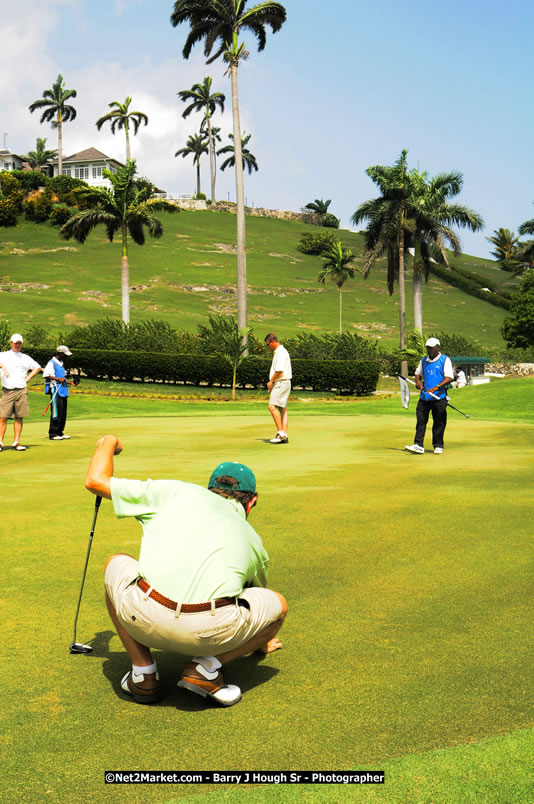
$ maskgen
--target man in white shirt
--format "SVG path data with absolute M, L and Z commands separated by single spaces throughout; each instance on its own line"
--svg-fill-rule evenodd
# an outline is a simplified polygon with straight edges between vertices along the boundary
M 14 440 L 11 447 L 17 451 L 23 451 L 27 448 L 20 444 L 20 439 L 24 418 L 29 415 L 29 410 L 27 388 L 27 382 L 37 374 L 41 369 L 40 365 L 29 356 L 21 352 L 23 337 L 18 332 L 11 336 L 10 351 L 0 353 L 0 362 L 7 368 L 7 372 L 2 371 L 1 379 L 2 387 L 2 395 L 0 401 L 0 452 L 3 448 L 3 440 L 7 426 L 7 418 L 14 418 Z
M 287 403 L 291 389 L 292 370 L 290 356 L 284 346 L 280 344 L 276 335 L 271 332 L 265 338 L 266 346 L 274 353 L 267 388 L 270 393 L 268 408 L 273 418 L 277 431 L 276 436 L 269 441 L 274 444 L 288 444 L 287 430 L 288 422 Z

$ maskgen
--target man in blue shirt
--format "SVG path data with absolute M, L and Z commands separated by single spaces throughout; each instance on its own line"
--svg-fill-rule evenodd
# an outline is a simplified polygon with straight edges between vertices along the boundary
M 420 454 L 424 453 L 424 439 L 430 411 L 433 417 L 432 440 L 435 455 L 443 453 L 444 443 L 444 433 L 447 421 L 447 401 L 446 388 L 453 378 L 453 370 L 450 358 L 440 353 L 440 341 L 436 338 L 429 338 L 426 342 L 427 356 L 423 357 L 418 366 L 415 373 L 416 385 L 421 392 L 416 411 L 416 431 L 413 445 L 404 447 L 410 452 Z
M 50 413 L 49 440 L 56 440 L 71 439 L 64 431 L 67 415 L 67 408 L 69 392 L 67 384 L 74 385 L 72 381 L 66 379 L 66 370 L 64 365 L 65 357 L 71 356 L 72 352 L 64 344 L 57 347 L 55 356 L 47 364 L 43 373 L 45 380 L 45 393 L 51 394 Z

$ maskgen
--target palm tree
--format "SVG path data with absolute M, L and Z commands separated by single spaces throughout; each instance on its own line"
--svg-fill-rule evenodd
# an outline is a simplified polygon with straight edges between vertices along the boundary
M 247 135 L 244 131 L 241 141 L 241 148 L 243 169 L 247 168 L 249 175 L 251 174 L 252 170 L 258 171 L 258 165 L 255 156 L 248 150 L 247 145 L 251 138 L 251 134 Z M 218 150 L 216 155 L 227 154 L 227 153 L 231 154 L 220 166 L 221 171 L 223 171 L 230 166 L 235 166 L 235 149 L 233 141 L 233 134 L 228 135 L 232 142 L 232 143 Z
M 193 111 L 203 111 L 204 115 L 200 129 L 202 133 L 202 124 L 207 125 L 210 159 L 211 185 L 211 196 L 212 202 L 215 202 L 215 180 L 216 176 L 215 167 L 215 163 L 214 142 L 211 123 L 211 118 L 219 106 L 221 113 L 224 112 L 224 107 L 225 95 L 219 92 L 211 93 L 212 78 L 208 76 L 204 80 L 202 84 L 194 84 L 191 90 L 185 90 L 177 93 L 180 98 L 183 102 L 192 101 L 182 114 L 184 119 Z
M 144 227 L 146 227 L 150 236 L 157 239 L 163 235 L 163 227 L 161 221 L 153 213 L 158 211 L 179 212 L 179 208 L 175 204 L 161 199 L 151 198 L 151 187 L 137 188 L 135 181 L 136 165 L 135 160 L 131 160 L 123 167 L 118 168 L 116 174 L 104 169 L 103 174 L 111 183 L 111 188 L 84 187 L 76 190 L 76 193 L 85 208 L 73 216 L 64 224 L 59 233 L 66 240 L 73 238 L 82 245 L 91 231 L 98 225 L 105 225 L 108 239 L 111 243 L 116 232 L 120 231 L 122 242 L 121 282 L 122 319 L 125 324 L 129 323 L 129 280 L 128 235 L 139 245 L 143 245 L 145 241 Z
M 222 56 L 229 65 L 232 89 L 233 133 L 235 148 L 235 165 L 237 212 L 237 286 L 238 329 L 247 327 L 247 303 L 244 188 L 238 92 L 238 65 L 248 57 L 244 42 L 239 43 L 239 34 L 247 29 L 256 37 L 258 50 L 262 51 L 266 44 L 266 27 L 270 26 L 273 33 L 278 32 L 287 18 L 285 8 L 273 0 L 265 0 L 247 10 L 247 0 L 175 0 L 171 20 L 173 27 L 189 22 L 190 28 L 183 50 L 183 56 L 187 59 L 196 43 L 204 39 L 204 53 L 210 63 Z
M 387 252 L 387 283 L 389 294 L 393 295 L 395 279 L 399 284 L 400 332 L 400 350 L 406 349 L 405 279 L 404 260 L 406 231 L 413 228 L 412 223 L 407 219 L 408 201 L 411 189 L 410 185 L 412 177 L 407 168 L 407 150 L 403 150 L 393 166 L 373 166 L 368 168 L 366 172 L 381 191 L 381 197 L 362 203 L 352 216 L 351 221 L 355 225 L 365 220 L 369 221 L 365 236 L 366 250 L 363 275 L 367 277 L 376 260 Z M 407 363 L 403 362 L 401 371 L 405 376 L 408 372 Z
M 316 199 L 312 202 L 310 202 L 304 206 L 304 210 L 315 213 L 320 215 L 324 215 L 328 213 L 328 208 L 331 204 L 331 200 L 324 201 L 323 199 Z
M 325 261 L 323 268 L 318 276 L 318 283 L 325 284 L 327 279 L 331 280 L 339 288 L 339 333 L 342 334 L 342 288 L 347 279 L 354 278 L 357 268 L 351 264 L 354 259 L 354 255 L 350 250 L 343 247 L 340 241 L 335 241 L 324 254 L 323 257 Z
M 490 252 L 498 262 L 501 269 L 508 271 L 514 271 L 518 264 L 515 255 L 517 249 L 516 245 L 520 239 L 514 233 L 507 229 L 501 227 L 497 230 L 494 230 L 493 236 L 485 238 L 495 247 L 495 250 Z
M 519 230 L 519 235 L 523 236 L 524 235 L 529 234 L 534 235 L 534 218 L 526 221 L 520 225 Z
M 76 90 L 72 89 L 66 89 L 62 76 L 60 73 L 51 89 L 45 90 L 41 99 L 33 102 L 29 107 L 31 114 L 37 109 L 44 109 L 39 123 L 51 122 L 53 128 L 57 128 L 58 132 L 58 174 L 62 176 L 62 127 L 64 122 L 73 121 L 76 117 L 76 111 L 74 107 L 65 102 L 71 98 L 75 98 L 77 94 Z
M 216 158 L 215 143 L 221 143 L 222 140 L 220 135 L 221 127 L 211 126 L 211 135 L 214 148 L 213 158 L 214 164 L 215 174 L 216 172 Z M 200 126 L 200 132 L 205 134 L 206 126 L 206 122 L 205 117 Z
M 146 126 L 149 123 L 147 115 L 139 111 L 130 111 L 129 107 L 132 101 L 132 97 L 127 96 L 123 104 L 117 101 L 109 102 L 108 107 L 113 110 L 97 120 L 96 125 L 99 131 L 106 122 L 110 122 L 111 126 L 111 132 L 115 135 L 115 130 L 124 128 L 126 139 L 126 161 L 128 162 L 131 158 L 129 135 L 130 124 L 133 128 L 134 137 L 137 133 L 142 123 Z
M 197 172 L 197 195 L 201 193 L 200 176 L 200 158 L 204 153 L 208 153 L 208 141 L 202 134 L 195 134 L 194 135 L 190 135 L 186 143 L 186 146 L 180 149 L 175 153 L 175 157 L 180 155 L 184 158 L 192 154 L 193 156 L 193 163 L 196 164 Z
M 412 178 L 408 212 L 413 220 L 413 234 L 409 237 L 414 248 L 413 275 L 414 323 L 416 328 L 423 331 L 422 305 L 422 285 L 423 275 L 428 276 L 431 259 L 450 268 L 446 247 L 446 243 L 452 249 L 455 256 L 461 255 L 461 242 L 450 226 L 461 226 L 475 232 L 483 228 L 484 222 L 480 215 L 466 206 L 456 203 L 450 203 L 449 199 L 461 191 L 463 184 L 463 174 L 457 171 L 440 174 L 428 181 L 426 172 L 421 174 L 414 170 L 411 174 Z
M 57 154 L 57 150 L 46 150 L 46 138 L 37 138 L 36 143 L 36 151 L 30 151 L 24 158 L 34 171 L 40 171 L 51 160 L 55 158 Z

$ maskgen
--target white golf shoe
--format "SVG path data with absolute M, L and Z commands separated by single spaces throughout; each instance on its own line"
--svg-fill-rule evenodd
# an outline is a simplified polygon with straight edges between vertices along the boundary
M 414 444 L 409 446 L 405 446 L 405 450 L 409 451 L 410 452 L 418 454 L 422 454 L 425 452 L 424 448 L 416 444 Z

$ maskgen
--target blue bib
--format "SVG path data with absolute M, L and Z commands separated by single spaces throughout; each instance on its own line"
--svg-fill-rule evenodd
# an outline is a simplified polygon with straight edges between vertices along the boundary
M 433 388 L 438 385 L 443 381 L 445 376 L 444 367 L 446 355 L 441 354 L 437 360 L 431 362 L 426 356 L 422 358 L 423 382 L 424 388 Z M 432 393 L 436 396 L 444 400 L 446 397 L 446 391 L 444 387 Z M 421 398 L 426 401 L 431 401 L 434 397 L 422 390 Z

